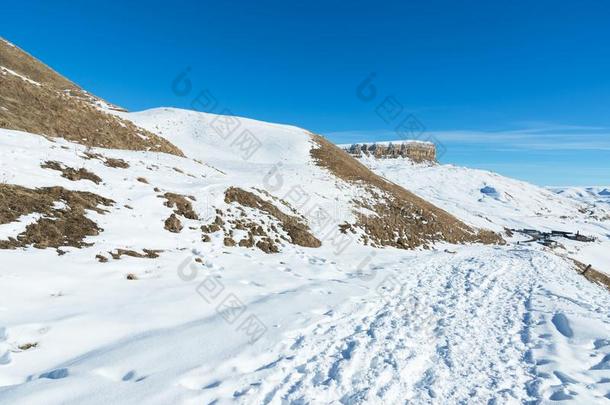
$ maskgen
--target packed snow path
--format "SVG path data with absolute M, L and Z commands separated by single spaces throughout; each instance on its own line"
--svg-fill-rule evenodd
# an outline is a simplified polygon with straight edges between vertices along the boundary
M 345 404 L 404 403 L 416 404 L 449 403 L 499 404 L 563 400 L 567 403 L 607 403 L 610 399 L 610 298 L 607 291 L 586 281 L 561 258 L 531 249 L 456 247 L 456 254 L 436 251 L 380 254 L 364 274 L 338 267 L 341 278 L 320 280 L 312 272 L 302 287 L 261 295 L 249 301 L 248 308 L 278 329 L 252 346 L 245 345 L 218 316 L 206 316 L 172 328 L 155 329 L 115 341 L 60 364 L 28 379 L 25 383 L 0 389 L 0 400 L 10 403 L 35 403 L 42 400 L 69 403 L 134 403 L 265 403 L 274 404 L 341 403 Z M 321 293 L 330 299 L 315 300 Z
M 530 296 L 535 279 L 528 277 L 529 282 L 514 290 L 511 285 L 524 274 L 509 271 L 518 259 L 497 262 L 493 257 L 470 257 L 455 261 L 446 255 L 419 265 L 417 258 L 403 262 L 408 271 L 402 279 L 402 288 L 397 288 L 398 277 L 392 275 L 381 283 L 379 299 L 365 302 L 355 314 L 316 325 L 311 333 L 299 335 L 269 372 L 261 370 L 263 384 L 260 389 L 261 402 L 314 402 L 318 400 L 327 403 L 338 400 L 342 403 L 393 402 L 400 398 L 418 403 L 468 400 L 481 401 L 492 398 L 522 397 L 528 377 L 527 366 L 517 361 L 527 349 L 521 338 L 524 327 L 522 320 L 526 311 L 524 303 Z
M 243 376 L 235 386 L 234 397 L 244 396 L 243 403 L 470 403 L 495 404 L 537 400 L 573 399 L 580 403 L 594 403 L 610 397 L 608 372 L 592 372 L 587 366 L 599 369 L 608 368 L 610 327 L 607 306 L 594 307 L 602 337 L 574 339 L 574 331 L 567 332 L 572 311 L 577 318 L 592 307 L 579 300 L 555 294 L 543 286 L 543 279 L 553 278 L 560 288 L 572 289 L 570 282 L 581 282 L 574 276 L 562 283 L 565 265 L 549 257 L 527 251 L 505 251 L 500 255 L 489 249 L 485 254 L 467 254 L 434 256 L 425 261 L 415 258 L 400 262 L 405 273 L 392 275 L 385 279 L 377 290 L 381 295 L 378 299 L 364 300 L 347 314 L 320 323 L 288 340 L 276 359 Z M 562 364 L 554 355 L 560 349 L 574 360 L 585 359 L 581 364 Z M 603 291 L 596 291 L 597 297 L 603 297 Z M 551 374 L 542 371 L 547 364 Z M 398 279 L 402 287 L 397 289 Z

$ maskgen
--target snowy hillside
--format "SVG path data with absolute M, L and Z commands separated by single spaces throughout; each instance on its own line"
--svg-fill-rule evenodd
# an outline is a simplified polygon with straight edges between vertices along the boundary
M 562 196 L 592 205 L 597 205 L 610 207 L 610 186 L 604 187 L 597 186 L 599 187 L 549 187 L 550 190 Z
M 6 42 L 0 49 L 0 131 L 0 404 L 415 404 L 509 404 L 532 403 L 602 404 L 610 402 L 610 283 L 596 270 L 605 270 L 610 239 L 609 208 L 594 201 L 543 189 L 487 172 L 450 166 L 410 164 L 408 160 L 363 158 L 361 163 L 322 137 L 296 127 L 168 108 L 127 114 L 74 87 L 77 96 L 63 92 L 73 84 Z M 578 232 L 596 237 L 595 242 L 563 241 L 562 246 L 546 247 L 504 229 L 525 227 Z
M 489 228 L 501 232 L 506 228 L 520 229 L 525 228 L 547 231 L 555 230 L 585 234 L 595 237 L 597 241 L 593 243 L 579 243 L 562 238 L 561 243 L 566 249 L 558 249 L 558 254 L 565 254 L 610 275 L 610 206 L 603 187 L 586 189 L 545 189 L 491 172 L 448 165 L 424 165 L 414 164 L 404 159 L 377 159 L 363 156 L 361 161 L 375 172 L 413 192 L 447 211 L 473 226 Z
M 328 242 L 315 249 L 283 243 L 281 253 L 269 255 L 258 249 L 225 246 L 219 233 L 203 244 L 198 225 L 213 218 L 227 184 L 242 185 L 260 179 L 258 167 L 283 162 L 284 182 L 320 188 L 328 173 L 289 156 L 286 150 L 306 150 L 309 140 L 297 129 L 254 122 L 249 128 L 263 127 L 270 138 L 287 146 L 264 151 L 251 163 L 243 161 L 202 127 L 190 123 L 184 128 L 172 119 L 192 113 L 162 110 L 135 114 L 156 121 L 150 130 L 174 129 L 172 140 L 192 157 L 200 153 L 206 163 L 160 153 L 91 149 L 61 140 L 50 141 L 39 136 L 3 130 L 0 138 L 1 172 L 6 183 L 34 187 L 57 185 L 75 190 L 95 192 L 116 201 L 104 214 L 88 212 L 104 231 L 87 239 L 91 247 L 50 249 L 0 250 L 3 267 L 0 292 L 3 317 L 0 374 L 0 400 L 9 403 L 160 403 L 313 403 L 395 403 L 398 397 L 416 403 L 465 401 L 507 403 L 531 400 L 570 399 L 575 403 L 597 403 L 608 397 L 610 328 L 608 292 L 582 278 L 569 262 L 537 246 L 464 246 L 439 244 L 431 251 L 380 249 L 352 244 L 340 253 Z M 165 191 L 193 196 L 192 209 L 201 215 L 198 221 L 179 216 L 185 228 L 178 234 L 166 231 L 162 222 L 173 210 L 161 204 Z M 102 182 L 63 179 L 60 171 L 40 168 L 45 161 L 59 161 L 65 166 L 82 168 L 100 177 Z M 333 200 L 350 189 L 324 187 L 314 194 L 318 204 Z M 494 204 L 480 210 L 488 217 L 503 216 L 517 221 L 519 213 L 507 214 Z M 18 234 L 31 219 L 2 225 L 2 236 Z M 135 251 L 144 257 L 111 256 L 120 249 Z M 121 159 L 128 168 L 107 166 L 109 159 Z M 160 250 L 157 258 L 146 256 L 142 249 Z M 456 207 L 470 202 L 455 192 Z M 108 262 L 93 259 L 102 254 Z M 425 173 L 430 168 L 412 167 Z

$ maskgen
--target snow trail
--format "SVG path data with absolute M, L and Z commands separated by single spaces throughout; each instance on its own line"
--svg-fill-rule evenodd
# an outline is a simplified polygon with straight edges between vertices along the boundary
M 528 300 L 536 283 L 536 275 L 525 264 L 529 264 L 529 253 L 508 251 L 498 258 L 497 252 L 489 251 L 486 255 L 472 256 L 472 252 L 455 255 L 439 255 L 424 262 L 416 258 L 402 261 L 401 287 L 399 292 L 370 298 L 361 303 L 358 311 L 323 321 L 283 343 L 285 350 L 278 354 L 276 359 L 239 378 L 235 383 L 234 399 L 243 397 L 242 403 L 337 403 L 350 404 L 396 402 L 396 398 L 402 398 L 409 403 L 509 403 L 527 397 L 526 382 L 532 378 L 527 364 L 521 361 L 529 347 L 523 339 Z
M 52 142 L 37 136 L 2 130 L 0 177 L 28 187 L 62 186 L 111 196 L 117 203 L 108 215 L 88 213 L 104 230 L 89 249 L 69 249 L 68 256 L 41 249 L 3 251 L 0 293 L 0 402 L 13 404 L 186 403 L 351 404 L 400 403 L 421 404 L 454 403 L 495 404 L 557 401 L 576 404 L 608 403 L 610 395 L 610 295 L 574 271 L 572 263 L 537 245 L 524 246 L 508 238 L 508 246 L 435 246 L 430 250 L 408 251 L 352 246 L 339 255 L 327 243 L 317 250 L 286 245 L 278 255 L 267 255 L 260 251 L 225 247 L 219 234 L 208 243 L 201 242 L 200 222 L 185 220 L 181 238 L 163 229 L 162 220 L 171 212 L 149 188 L 198 196 L 192 207 L 208 222 L 214 218 L 214 204 L 222 203 L 225 186 L 260 184 L 262 173 L 297 151 L 303 162 L 284 163 L 282 195 L 293 184 L 305 184 L 316 203 L 331 209 L 351 190 L 328 186 L 328 174 L 309 164 L 309 137 L 285 127 L 251 124 L 274 145 L 247 165 L 223 149 L 227 144 L 206 145 L 205 131 L 194 139 L 188 130 L 175 134 L 178 145 L 204 155 L 206 164 L 167 155 L 124 151 L 102 151 L 104 156 L 123 159 L 130 165 L 129 170 L 108 167 L 100 160 L 83 158 L 84 148 L 62 141 Z M 589 222 L 592 216 L 577 216 L 579 204 L 488 173 L 483 179 L 467 170 L 441 166 L 401 168 L 397 161 L 377 164 L 393 171 L 395 180 L 410 183 L 422 195 L 475 224 L 492 223 L 498 230 L 531 222 L 542 229 L 573 220 L 601 239 L 592 248 L 605 249 L 608 222 Z M 232 293 L 269 329 L 254 346 L 217 312 L 219 304 Z M 58 160 L 71 167 L 85 167 L 103 177 L 104 183 L 73 182 L 39 166 L 46 160 Z M 162 248 L 163 254 L 157 259 L 124 258 L 104 264 L 92 258 L 118 248 Z M 220 300 L 210 303 L 197 293 L 198 284 L 210 276 L 227 288 Z M 177 275 L 176 268 L 195 253 L 201 260 L 199 277 L 187 283 Z M 181 113 L 168 109 L 164 130 L 173 132 Z M 2 226 L 0 233 L 13 234 L 26 225 L 30 218 Z M 486 181 L 502 194 L 501 201 L 481 194 Z M 347 203 L 338 210 L 348 220 L 352 210 Z M 366 269 L 359 268 L 364 256 L 372 258 Z M 565 253 L 568 258 L 575 245 L 568 245 Z M 289 138 L 292 152 L 282 145 Z M 361 271 L 375 270 L 368 279 Z M 467 188 L 460 178 L 473 181 Z M 132 272 L 139 280 L 125 279 Z M 150 184 L 136 180 L 142 175 Z

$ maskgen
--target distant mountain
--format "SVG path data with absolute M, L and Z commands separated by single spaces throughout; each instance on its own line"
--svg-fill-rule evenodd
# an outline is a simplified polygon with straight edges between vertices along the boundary
M 436 147 L 434 143 L 415 140 L 403 140 L 399 141 L 383 141 L 368 143 L 359 143 L 338 145 L 354 157 L 369 156 L 373 156 L 377 158 L 392 158 L 405 157 L 417 163 L 436 163 L 437 159 L 437 154 Z
M 594 204 L 599 203 L 604 205 L 610 203 L 608 198 L 610 195 L 610 191 L 607 187 L 599 186 L 592 187 L 549 187 L 550 190 L 565 197 L 590 204 Z

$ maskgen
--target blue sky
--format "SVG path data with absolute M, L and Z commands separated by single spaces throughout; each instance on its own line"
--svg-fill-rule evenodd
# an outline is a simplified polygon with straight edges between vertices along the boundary
M 133 111 L 160 106 L 190 107 L 194 96 L 206 90 L 218 101 L 217 108 L 228 108 L 235 114 L 268 121 L 295 124 L 326 135 L 336 142 L 401 139 L 395 126 L 411 113 L 424 128 L 423 140 L 431 136 L 443 146 L 442 162 L 484 168 L 543 185 L 610 185 L 610 3 L 599 1 L 514 1 L 510 2 L 400 1 L 230 1 L 146 1 L 118 2 L 26 1 L 3 3 L 0 35 L 24 48 L 88 90 Z M 189 95 L 180 96 L 172 92 L 172 80 L 188 67 L 193 89 Z M 356 89 L 373 72 L 374 99 L 364 101 Z M 392 117 L 380 117 L 378 105 L 387 106 L 388 96 L 393 103 Z

